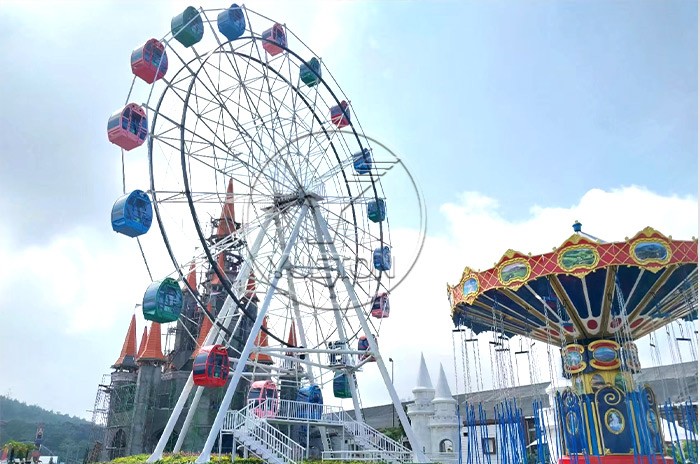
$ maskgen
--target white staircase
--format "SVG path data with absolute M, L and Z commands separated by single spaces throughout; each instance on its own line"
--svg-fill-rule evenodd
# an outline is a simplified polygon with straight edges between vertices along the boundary
M 238 411 L 228 411 L 221 431 L 232 433 L 235 439 L 242 444 L 250 451 L 268 463 L 277 464 L 296 464 L 301 462 L 304 457 L 305 448 L 275 428 L 265 420 L 255 414 L 250 406 Z
M 412 451 L 363 422 L 357 421 L 344 412 L 344 419 L 343 426 L 344 430 L 352 436 L 356 444 L 360 446 L 363 451 L 352 451 L 350 456 L 342 456 L 336 457 L 324 455 L 324 459 L 359 460 L 368 460 L 390 462 L 412 462 Z
M 364 423 L 354 419 L 340 407 L 285 400 L 269 399 L 257 405 L 250 404 L 240 411 L 229 411 L 225 419 L 222 432 L 232 433 L 237 441 L 241 442 L 246 448 L 266 461 L 275 464 L 298 464 L 305 457 L 305 448 L 272 426 L 268 421 L 283 421 L 308 425 L 342 427 L 347 434 L 361 450 L 323 451 L 322 458 L 326 460 L 343 460 L 378 461 L 396 463 L 411 462 L 413 458 L 411 450 Z

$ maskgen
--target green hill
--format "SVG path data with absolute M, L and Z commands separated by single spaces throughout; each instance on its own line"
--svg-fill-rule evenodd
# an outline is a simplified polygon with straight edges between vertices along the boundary
M 94 427 L 92 423 L 79 418 L 47 410 L 35 405 L 31 405 L 0 395 L 0 446 L 11 440 L 23 442 L 34 442 L 37 426 L 43 422 L 44 428 L 42 455 L 58 455 L 62 462 L 70 463 L 83 462 L 86 452 L 90 448 Z

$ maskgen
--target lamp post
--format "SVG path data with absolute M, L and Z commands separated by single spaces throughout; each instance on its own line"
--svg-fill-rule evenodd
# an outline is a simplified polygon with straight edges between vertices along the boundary
M 394 360 L 390 356 L 389 361 L 391 364 L 391 378 L 392 388 L 394 385 Z M 392 411 L 392 428 L 395 428 L 395 418 L 396 412 L 393 408 Z

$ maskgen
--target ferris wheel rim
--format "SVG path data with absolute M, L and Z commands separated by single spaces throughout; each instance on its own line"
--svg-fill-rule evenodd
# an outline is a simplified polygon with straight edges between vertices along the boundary
M 198 81 L 206 86 L 205 82 L 201 81 L 199 74 L 209 59 L 217 52 L 231 53 L 243 59 L 250 59 L 274 73 L 279 77 L 298 95 L 309 110 L 330 144 L 337 163 L 342 166 L 339 152 L 334 145 L 332 135 L 327 128 L 323 126 L 323 122 L 319 116 L 316 106 L 309 101 L 299 88 L 267 63 L 253 56 L 234 51 L 229 52 L 223 48 L 235 41 L 227 41 L 212 49 L 204 58 L 198 56 L 186 63 L 178 53 L 178 57 L 185 65 L 178 73 L 190 68 L 190 64 L 199 62 L 199 68 L 195 74 L 188 76 L 191 80 L 190 85 L 184 101 L 182 119 L 180 123 L 180 147 L 181 163 L 183 170 L 183 179 L 185 183 L 185 193 L 197 234 L 202 245 L 210 265 L 221 281 L 227 293 L 244 313 L 249 320 L 254 319 L 243 308 L 244 306 L 221 271 L 216 260 L 209 250 L 207 242 L 196 214 L 184 162 L 186 151 L 184 147 L 184 137 L 185 127 L 184 122 L 188 112 L 188 103 L 194 83 Z M 151 172 L 151 185 L 157 211 L 156 216 L 170 256 L 177 269 L 181 279 L 185 281 L 184 276 L 175 254 L 169 246 L 162 218 L 158 207 L 159 203 L 155 195 L 156 190 L 153 175 L 153 137 L 149 137 L 149 168 Z M 160 108 L 164 97 L 173 86 L 169 86 L 164 91 L 157 106 L 153 109 L 154 117 L 151 133 L 155 133 L 155 120 L 162 115 Z M 325 80 L 320 77 L 320 82 L 331 95 L 336 104 L 341 102 Z M 356 206 L 352 201 L 353 225 L 356 237 L 358 226 Z M 378 198 L 377 186 L 378 180 L 372 174 L 370 178 L 374 197 Z M 364 148 L 364 144 L 360 140 L 360 136 L 354 126 L 351 125 L 352 133 L 360 148 Z M 352 198 L 352 193 L 344 170 L 340 169 L 349 197 Z M 256 41 L 266 41 L 254 36 L 246 36 L 235 40 Z M 304 61 L 298 54 L 284 46 L 285 51 L 302 62 Z M 257 142 L 244 127 L 238 129 L 247 136 L 249 141 Z M 263 330 L 284 345 L 288 345 L 281 337 L 277 337 L 269 331 Z M 383 227 L 380 223 L 380 244 L 384 243 L 384 232 Z M 192 289 L 186 284 L 191 293 L 195 294 L 197 289 Z M 213 319 L 210 314 L 206 312 L 207 316 Z M 359 328 L 354 332 L 359 333 Z

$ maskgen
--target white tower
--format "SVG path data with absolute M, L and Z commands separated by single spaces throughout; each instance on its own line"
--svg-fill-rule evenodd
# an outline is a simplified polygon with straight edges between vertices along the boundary
M 431 447 L 433 453 L 440 453 L 443 461 L 452 460 L 456 460 L 457 456 L 460 424 L 458 423 L 457 410 L 457 402 L 452 396 L 442 364 L 441 363 L 439 378 L 437 385 L 435 397 L 432 401 L 434 409 L 434 414 L 429 421 L 429 425 L 431 436 Z M 451 453 L 451 456 L 444 453 Z
M 416 388 L 412 390 L 415 399 L 414 403 L 408 405 L 408 409 L 407 413 L 411 422 L 411 426 L 414 431 L 423 451 L 427 453 L 433 452 L 431 447 L 432 443 L 431 431 L 429 425 L 429 421 L 434 413 L 434 407 L 432 403 L 435 393 L 427 368 L 423 354 L 421 354 L 421 358 Z

